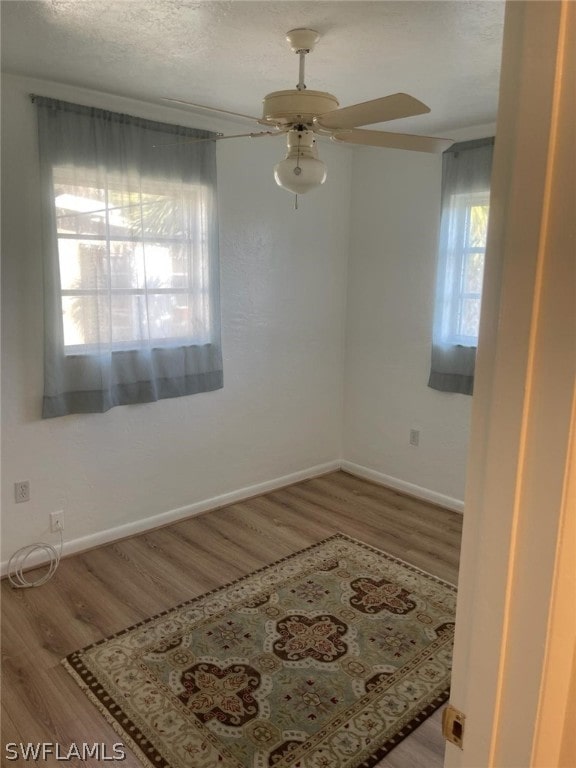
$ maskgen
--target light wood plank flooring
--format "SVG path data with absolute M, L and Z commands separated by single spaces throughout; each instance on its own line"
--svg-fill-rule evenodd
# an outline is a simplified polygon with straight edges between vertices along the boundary
M 107 743 L 111 747 L 119 738 L 58 663 L 65 655 L 179 603 L 235 579 L 339 531 L 359 539 L 454 583 L 457 577 L 462 516 L 341 472 L 336 472 L 216 510 L 191 519 L 62 560 L 54 579 L 38 589 L 13 590 L 4 579 L 2 583 L 2 765 L 15 765 L 5 760 L 4 744 L 11 742 Z M 380 768 L 441 768 L 443 761 L 444 746 L 440 731 L 440 713 L 436 713 L 383 760 Z M 137 768 L 140 764 L 129 751 L 122 765 Z M 62 765 L 49 759 L 38 765 Z M 87 761 L 84 765 L 102 764 Z

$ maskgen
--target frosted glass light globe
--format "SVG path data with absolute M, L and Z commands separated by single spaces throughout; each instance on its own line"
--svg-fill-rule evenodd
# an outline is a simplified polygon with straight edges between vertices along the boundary
M 276 183 L 280 186 L 295 194 L 303 194 L 325 182 L 327 173 L 326 164 L 322 161 L 316 158 L 310 157 L 287 157 L 276 165 L 274 169 L 274 175 Z

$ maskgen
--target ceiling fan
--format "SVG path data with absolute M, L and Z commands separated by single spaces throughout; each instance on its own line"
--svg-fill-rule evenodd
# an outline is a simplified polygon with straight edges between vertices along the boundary
M 454 142 L 448 139 L 364 129 L 360 127 L 418 115 L 430 112 L 429 107 L 410 95 L 399 93 L 342 108 L 335 96 L 327 92 L 308 90 L 304 82 L 305 56 L 313 50 L 320 37 L 318 32 L 303 27 L 287 32 L 286 38 L 293 52 L 299 55 L 299 80 L 295 89 L 274 91 L 263 98 L 263 114 L 260 118 L 176 99 L 164 100 L 226 115 L 250 119 L 273 130 L 227 136 L 219 135 L 216 139 L 271 136 L 287 134 L 287 155 L 274 167 L 274 176 L 278 185 L 297 195 L 302 194 L 324 183 L 326 176 L 326 164 L 317 156 L 316 135 L 325 136 L 336 142 L 435 153 L 442 152 Z

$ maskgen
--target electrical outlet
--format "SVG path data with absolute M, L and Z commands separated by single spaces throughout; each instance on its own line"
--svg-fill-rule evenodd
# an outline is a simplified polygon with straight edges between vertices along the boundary
M 30 481 L 21 481 L 14 483 L 14 487 L 15 499 L 16 503 L 28 502 L 30 499 Z
M 64 511 L 61 510 L 50 513 L 50 532 L 56 533 L 64 530 Z
M 419 445 L 419 441 L 420 431 L 415 429 L 411 429 L 410 432 L 409 440 L 410 444 L 414 446 L 418 446 Z

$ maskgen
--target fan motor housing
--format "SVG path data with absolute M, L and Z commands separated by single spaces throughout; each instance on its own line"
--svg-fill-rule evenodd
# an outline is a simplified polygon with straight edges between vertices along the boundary
M 259 122 L 263 124 L 292 124 L 297 123 L 312 124 L 315 117 L 338 108 L 339 104 L 338 100 L 331 93 L 309 90 L 301 90 L 294 89 L 274 92 L 267 95 L 263 101 L 263 116 Z

